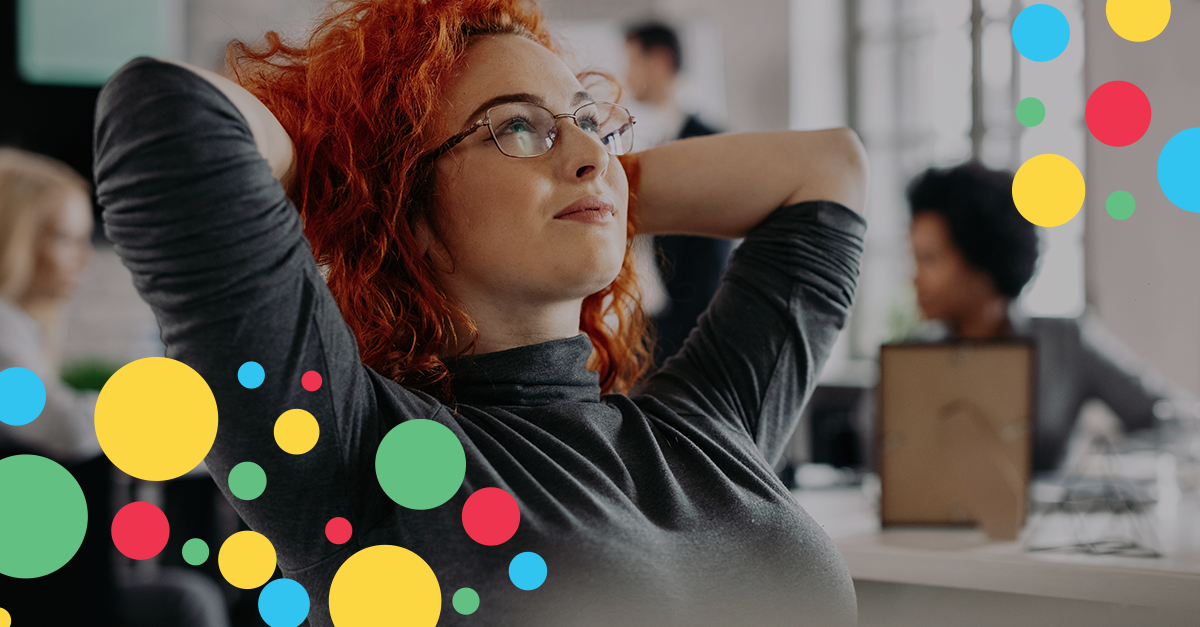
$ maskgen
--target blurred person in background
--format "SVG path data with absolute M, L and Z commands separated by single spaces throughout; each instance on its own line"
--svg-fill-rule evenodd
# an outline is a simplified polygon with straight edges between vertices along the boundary
M 660 297 L 648 299 L 647 308 L 653 315 L 657 337 L 654 356 L 655 365 L 659 366 L 678 350 L 715 294 L 733 246 L 730 240 L 690 235 L 654 236 L 658 254 L 653 254 L 649 235 L 636 238 L 641 260 L 648 266 L 651 255 L 657 260 L 657 272 L 647 266 L 643 272 L 647 283 L 645 290 Z M 629 27 L 626 32 L 626 47 L 628 62 L 626 85 L 636 102 L 631 107 L 638 121 L 639 150 L 680 139 L 718 133 L 695 115 L 687 113 L 677 100 L 677 82 L 682 63 L 682 50 L 676 30 L 662 23 L 650 22 Z
M 1182 412 L 1184 393 L 1169 392 L 1134 361 L 1128 351 L 1090 315 L 1079 318 L 1032 318 L 1022 315 L 1014 303 L 1035 273 L 1039 252 L 1036 229 L 1018 212 L 1011 194 L 1013 176 L 1009 172 L 990 170 L 974 162 L 951 168 L 926 170 L 910 183 L 907 194 L 911 213 L 910 241 L 915 263 L 913 280 L 919 309 L 925 321 L 916 340 L 986 340 L 1018 338 L 1031 339 L 1036 351 L 1038 380 L 1034 438 L 1034 470 L 1043 471 L 1057 469 L 1084 401 L 1097 398 L 1107 404 L 1128 431 L 1148 429 Z
M 9 441 L 60 461 L 80 461 L 101 454 L 92 422 L 96 398 L 95 392 L 78 393 L 60 382 L 59 373 L 63 344 L 65 306 L 78 286 L 92 254 L 90 241 L 93 225 L 89 186 L 83 178 L 66 165 L 43 156 L 10 148 L 0 148 L 0 370 L 18 366 L 34 371 L 46 387 L 46 406 L 37 420 L 17 428 L 0 422 L 0 441 Z
M 93 424 L 97 393 L 72 390 L 59 379 L 64 337 L 65 307 L 75 292 L 92 255 L 91 238 L 93 223 L 90 185 L 70 167 L 51 158 L 12 148 L 0 148 L 0 371 L 17 366 L 30 370 L 40 378 L 46 390 L 45 407 L 36 419 L 19 427 L 0 422 L 0 458 L 21 454 L 41 454 L 63 464 L 78 481 L 89 504 L 90 522 L 81 548 L 67 565 L 46 577 L 23 580 L 0 575 L 0 603 L 19 624 L 78 624 L 139 626 L 228 627 L 229 623 L 223 595 L 211 578 L 190 569 L 161 568 L 148 577 L 119 582 L 115 574 L 107 522 L 114 516 L 111 479 L 112 467 L 103 456 Z M 62 603 L 64 591 L 71 592 L 70 602 Z

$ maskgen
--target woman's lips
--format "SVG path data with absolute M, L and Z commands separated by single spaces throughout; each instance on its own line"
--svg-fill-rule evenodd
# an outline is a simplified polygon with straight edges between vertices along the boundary
M 605 224 L 610 223 L 614 220 L 615 208 L 614 203 L 606 197 L 600 196 L 588 196 L 573 203 L 554 216 L 555 219 L 575 221 L 588 224 Z

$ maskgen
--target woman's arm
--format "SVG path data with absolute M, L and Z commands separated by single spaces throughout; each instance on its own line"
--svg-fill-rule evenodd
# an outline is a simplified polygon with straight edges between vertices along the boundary
M 866 199 L 867 163 L 865 152 L 855 132 L 847 128 L 815 131 L 790 131 L 716 135 L 682 140 L 639 153 L 641 171 L 638 198 L 642 233 L 654 234 L 688 234 L 730 238 L 742 237 L 774 210 L 782 206 L 813 200 L 834 201 L 861 213 Z
M 196 74 L 210 83 L 225 95 L 246 120 L 255 141 L 258 151 L 269 163 L 273 177 L 283 183 L 286 190 L 290 181 L 295 158 L 294 144 L 283 127 L 266 106 L 241 86 L 218 74 L 189 64 L 163 59 L 163 61 L 182 67 Z

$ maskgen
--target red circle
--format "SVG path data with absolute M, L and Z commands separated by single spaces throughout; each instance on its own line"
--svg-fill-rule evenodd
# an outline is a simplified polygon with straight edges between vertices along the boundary
M 152 558 L 161 552 L 166 545 L 169 535 L 169 525 L 165 514 L 155 505 L 144 502 L 133 502 L 121 508 L 114 517 L 111 530 L 114 545 L 124 555 L 132 559 L 142 560 Z
M 1116 147 L 1127 146 L 1136 142 L 1144 135 L 1150 125 L 1152 114 L 1150 102 L 1142 90 L 1132 83 L 1121 81 L 1111 81 L 1096 88 L 1088 98 L 1085 111 L 1086 123 L 1093 136 L 1099 141 L 1107 145 Z
M 321 375 L 315 371 L 309 371 L 303 374 L 301 384 L 305 390 L 312 392 L 317 390 L 321 387 L 322 381 Z
M 352 526 L 347 519 L 340 517 L 335 517 L 328 522 L 325 528 L 325 532 L 328 539 L 335 544 L 343 544 L 349 540 L 352 534 Z
M 482 545 L 494 546 L 504 543 L 516 533 L 520 520 L 520 511 L 514 498 L 502 489 L 489 487 L 477 491 L 468 498 L 464 506 L 462 517 L 464 528 L 471 538 Z

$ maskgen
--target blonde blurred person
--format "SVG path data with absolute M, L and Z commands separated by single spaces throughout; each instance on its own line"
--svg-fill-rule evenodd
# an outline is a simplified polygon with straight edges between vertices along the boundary
M 0 370 L 20 366 L 36 373 L 46 387 L 46 406 L 37 419 L 20 427 L 0 423 L 0 444 L 13 444 L 62 461 L 82 461 L 100 453 L 93 422 L 96 393 L 74 391 L 58 379 L 63 346 L 65 306 L 77 288 L 92 255 L 90 239 L 93 227 L 90 187 L 83 177 L 61 162 L 36 154 L 11 148 L 0 148 Z
M 0 370 L 19 366 L 35 372 L 46 387 L 46 404 L 41 414 L 33 421 L 18 427 L 0 423 L 0 456 L 15 449 L 44 455 L 64 463 L 86 462 L 102 454 L 93 425 L 97 393 L 76 391 L 61 382 L 59 373 L 64 334 L 64 312 L 93 254 L 90 238 L 94 227 L 89 184 L 67 165 L 45 156 L 11 148 L 0 148 Z M 205 574 L 178 567 L 163 567 L 143 576 L 117 580 L 113 609 L 89 609 L 95 625 L 118 624 L 127 627 L 228 627 L 229 621 L 222 592 Z M 20 591 L 7 590 L 10 595 L 0 601 L 18 615 L 13 603 L 22 603 L 24 613 L 57 625 L 76 618 L 76 608 L 51 606 L 49 600 L 62 592 L 56 588 L 63 580 L 5 580 L 0 586 L 21 584 Z M 89 585 L 107 587 L 112 564 L 85 562 Z M 92 513 L 102 520 L 113 515 L 104 504 L 93 504 Z M 73 466 L 75 475 L 92 471 Z

